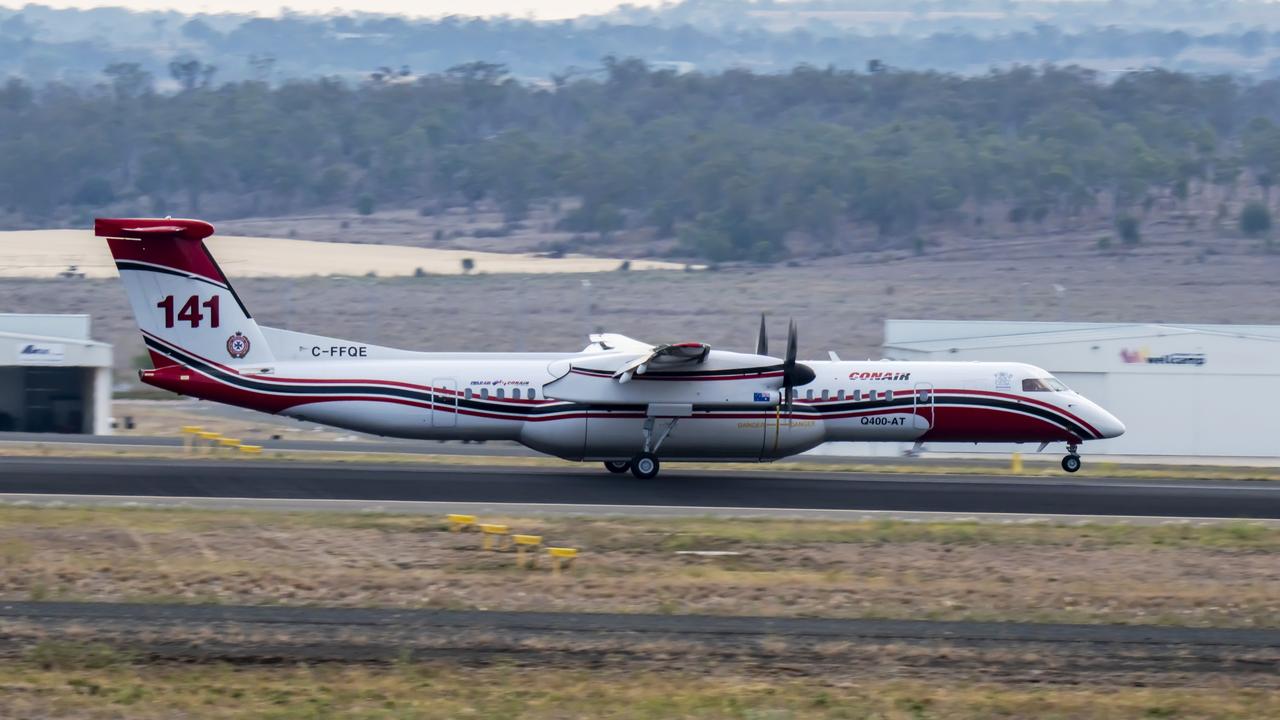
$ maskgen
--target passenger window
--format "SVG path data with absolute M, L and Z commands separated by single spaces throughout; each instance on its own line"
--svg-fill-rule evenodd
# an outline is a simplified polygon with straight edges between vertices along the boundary
M 489 397 L 489 391 L 487 388 L 483 388 L 480 392 L 481 396 L 482 399 L 486 399 L 486 401 Z
M 811 388 L 806 391 L 806 399 L 809 400 L 813 400 L 814 396 L 814 392 Z
M 853 399 L 856 401 L 862 401 L 862 393 L 860 389 L 855 389 L 853 393 Z
M 877 391 L 873 389 L 868 391 L 867 397 L 869 401 L 875 401 L 877 398 Z
M 536 399 L 536 390 L 533 388 L 528 388 L 526 391 L 526 397 L 531 400 Z
M 470 400 L 473 396 L 473 392 L 471 388 L 466 388 L 464 394 L 465 399 Z
M 885 401 L 892 401 L 894 396 L 893 390 L 885 390 Z
M 846 400 L 846 395 L 845 390 L 841 389 L 837 393 L 837 400 Z
M 828 389 L 824 389 L 821 393 L 821 398 L 824 402 L 825 401 L 829 400 L 829 391 Z
M 930 394 L 928 389 L 922 388 L 919 392 L 920 402 L 928 402 L 929 400 Z
M 496 390 L 496 398 L 499 399 L 503 399 L 505 395 L 505 393 L 504 389 L 500 388 Z

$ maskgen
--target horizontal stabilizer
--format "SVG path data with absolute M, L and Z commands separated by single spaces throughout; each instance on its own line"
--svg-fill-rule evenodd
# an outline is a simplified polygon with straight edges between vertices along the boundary
M 201 240 L 214 234 L 214 227 L 209 223 L 198 220 L 165 218 L 161 219 L 149 218 L 97 218 L 95 222 L 95 235 L 101 237 L 128 238 L 142 239 L 153 238 L 174 237 L 192 240 Z

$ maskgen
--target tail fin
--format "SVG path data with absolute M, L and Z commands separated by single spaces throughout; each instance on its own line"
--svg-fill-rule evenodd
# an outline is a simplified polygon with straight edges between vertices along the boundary
M 223 364 L 262 363 L 274 359 L 262 333 L 202 241 L 214 233 L 213 225 L 199 220 L 98 218 L 95 222 L 95 235 L 106 238 L 155 367 L 196 364 L 200 361 Z

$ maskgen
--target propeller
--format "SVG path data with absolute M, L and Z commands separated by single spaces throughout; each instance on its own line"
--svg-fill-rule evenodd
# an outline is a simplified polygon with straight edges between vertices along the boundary
M 789 324 L 786 355 L 783 366 L 783 399 L 784 409 L 788 414 L 792 411 L 795 392 L 796 387 L 805 385 L 813 381 L 816 377 L 814 370 L 808 366 L 797 362 L 798 340 L 797 328 L 794 319 Z
M 762 312 L 756 344 L 755 354 L 760 355 L 768 355 L 768 343 L 765 314 Z

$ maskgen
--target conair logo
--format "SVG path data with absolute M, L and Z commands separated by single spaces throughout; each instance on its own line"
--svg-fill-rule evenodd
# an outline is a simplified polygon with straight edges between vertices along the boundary
M 854 371 L 849 374 L 849 380 L 856 380 L 885 381 L 906 381 L 910 379 L 910 373 L 898 372 L 886 372 L 882 371 L 872 372 L 864 372 Z

